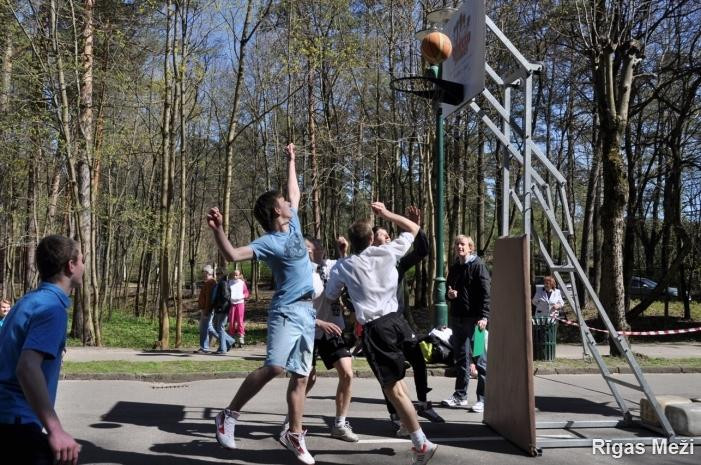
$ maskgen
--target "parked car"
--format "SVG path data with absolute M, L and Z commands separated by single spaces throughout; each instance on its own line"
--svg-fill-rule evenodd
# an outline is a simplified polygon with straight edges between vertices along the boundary
M 630 298 L 637 299 L 643 298 L 649 295 L 657 285 L 658 283 L 648 278 L 633 276 L 630 283 L 629 294 Z M 667 287 L 667 289 L 660 294 L 660 298 L 663 299 L 667 297 L 674 299 L 678 298 L 678 289 L 675 287 Z

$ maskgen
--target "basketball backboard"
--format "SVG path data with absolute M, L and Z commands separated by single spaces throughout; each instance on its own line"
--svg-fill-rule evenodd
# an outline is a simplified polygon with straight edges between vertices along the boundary
M 458 105 L 443 104 L 443 114 L 448 116 L 482 92 L 485 86 L 485 38 L 486 34 L 485 21 L 485 7 L 484 0 L 465 0 L 458 9 L 443 26 L 443 31 L 450 39 L 452 43 L 452 54 L 442 65 L 442 79 L 464 85 L 463 101 Z

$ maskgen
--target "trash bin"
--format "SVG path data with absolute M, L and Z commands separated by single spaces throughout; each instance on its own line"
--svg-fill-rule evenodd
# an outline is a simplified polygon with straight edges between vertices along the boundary
M 534 360 L 554 361 L 555 357 L 557 336 L 557 327 L 558 323 L 556 319 L 547 317 L 533 317 L 532 322 L 533 354 Z

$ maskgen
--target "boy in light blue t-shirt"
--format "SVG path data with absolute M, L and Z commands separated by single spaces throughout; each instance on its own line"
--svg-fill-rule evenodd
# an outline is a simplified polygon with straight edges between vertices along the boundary
M 315 328 L 315 313 L 312 303 L 313 290 L 311 266 L 297 213 L 300 197 L 300 192 L 296 177 L 294 144 L 289 144 L 286 149 L 288 157 L 288 201 L 277 191 L 266 192 L 257 199 L 254 208 L 254 215 L 266 233 L 246 246 L 234 248 L 229 241 L 223 227 L 223 217 L 217 208 L 212 208 L 207 215 L 207 220 L 219 248 L 227 260 L 235 262 L 254 258 L 264 262 L 271 268 L 275 282 L 275 292 L 268 314 L 267 354 L 265 364 L 248 375 L 227 408 L 221 411 L 216 418 L 216 438 L 221 445 L 230 449 L 236 449 L 234 430 L 242 408 L 252 398 L 271 380 L 286 370 L 291 375 L 287 391 L 289 428 L 280 438 L 281 443 L 294 453 L 301 462 L 309 464 L 316 463 L 304 444 L 306 431 L 301 428 L 307 381 L 311 367 Z

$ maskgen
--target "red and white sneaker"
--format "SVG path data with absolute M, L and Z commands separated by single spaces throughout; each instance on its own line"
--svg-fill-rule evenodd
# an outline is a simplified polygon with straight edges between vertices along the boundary
M 438 445 L 427 440 L 423 444 L 420 450 L 412 446 L 412 451 L 414 458 L 412 465 L 422 465 L 427 464 L 434 454 Z
M 306 464 L 311 465 L 315 464 L 315 460 L 306 448 L 305 440 L 306 430 L 300 433 L 293 433 L 288 430 L 280 436 L 280 442 L 287 448 L 294 453 L 298 460 Z
M 233 412 L 228 409 L 224 409 L 215 417 L 216 433 L 216 438 L 220 445 L 229 449 L 236 449 L 236 445 L 234 433 L 237 420 L 237 416 L 234 416 Z

